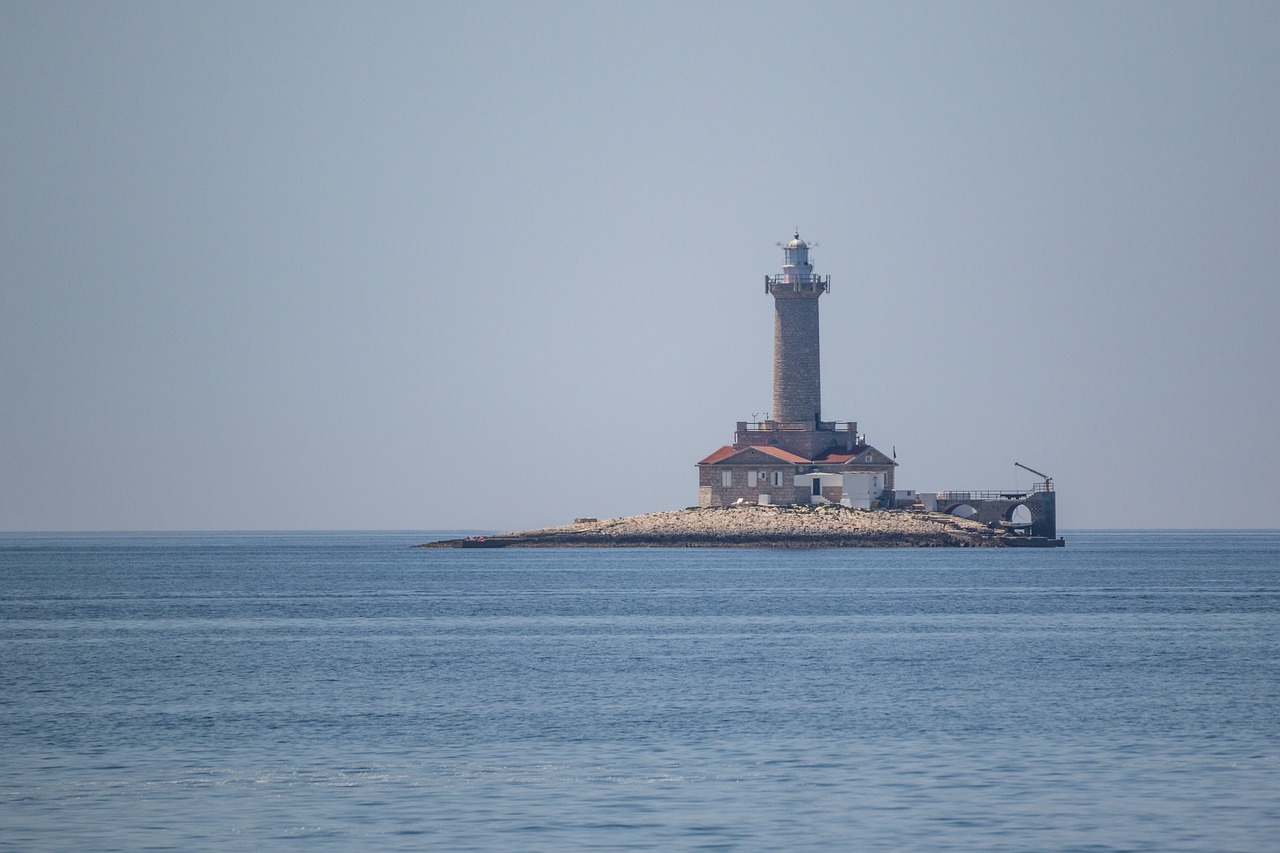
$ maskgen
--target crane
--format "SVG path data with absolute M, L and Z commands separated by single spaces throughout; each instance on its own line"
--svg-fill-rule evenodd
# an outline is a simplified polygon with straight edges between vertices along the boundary
M 1040 477 L 1044 478 L 1046 492 L 1051 490 L 1052 478 L 1048 475 L 1038 471 L 1023 464 L 1015 461 L 1014 465 L 1030 472 Z

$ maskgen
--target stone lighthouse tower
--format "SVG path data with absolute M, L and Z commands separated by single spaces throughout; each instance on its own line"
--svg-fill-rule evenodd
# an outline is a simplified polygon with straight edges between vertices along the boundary
M 738 502 L 788 504 L 843 503 L 848 506 L 868 506 L 894 485 L 894 459 L 866 443 L 866 437 L 858 433 L 856 421 L 822 421 L 819 337 L 819 298 L 830 291 L 830 276 L 814 275 L 807 244 L 797 233 L 784 245 L 782 273 L 765 277 L 766 292 L 774 298 L 773 416 L 761 422 L 738 421 L 732 445 L 726 445 L 697 463 L 699 474 L 699 506 L 723 506 Z M 856 378 L 847 369 L 837 375 L 842 382 Z
M 815 429 L 821 418 L 819 332 L 819 298 L 830 289 L 830 277 L 816 276 L 808 259 L 809 246 L 796 234 L 784 247 L 784 261 L 781 275 L 766 276 L 766 289 L 775 299 L 773 400 L 773 418 L 782 423 L 802 424 Z

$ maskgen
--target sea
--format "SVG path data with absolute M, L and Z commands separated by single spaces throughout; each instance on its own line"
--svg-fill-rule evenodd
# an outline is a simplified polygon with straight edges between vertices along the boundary
M 1280 532 L 1067 531 L 1061 549 L 506 549 L 436 550 L 410 546 L 459 532 L 0 534 L 0 851 L 624 851 L 1280 851 Z

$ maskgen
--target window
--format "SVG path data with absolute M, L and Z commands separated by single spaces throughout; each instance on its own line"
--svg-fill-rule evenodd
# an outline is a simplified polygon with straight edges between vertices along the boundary
M 722 487 L 727 488 L 732 486 L 732 470 L 724 470 L 722 473 Z
M 773 471 L 772 474 L 772 485 L 775 487 L 779 487 L 782 485 L 782 481 L 783 473 L 780 471 Z
M 747 483 L 748 487 L 753 488 L 757 486 L 758 472 L 754 470 L 747 471 Z

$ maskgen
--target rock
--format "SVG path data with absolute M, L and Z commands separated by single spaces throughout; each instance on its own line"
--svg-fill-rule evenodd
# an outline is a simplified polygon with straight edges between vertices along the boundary
M 912 510 L 854 510 L 839 505 L 805 506 L 745 506 L 694 508 L 481 537 L 426 543 L 417 547 L 449 548 L 470 547 L 988 547 L 1007 545 L 1007 537 L 983 524 L 949 515 Z

